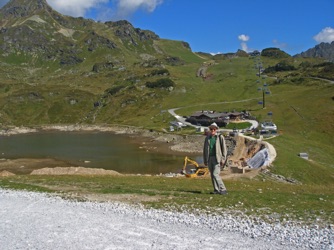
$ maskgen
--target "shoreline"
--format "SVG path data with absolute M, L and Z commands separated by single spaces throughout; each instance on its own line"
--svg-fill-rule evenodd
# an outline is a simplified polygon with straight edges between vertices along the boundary
M 89 133 L 93 132 L 110 133 L 126 137 L 129 142 L 139 148 L 148 152 L 154 152 L 161 154 L 183 156 L 187 155 L 191 157 L 199 155 L 201 152 L 202 143 L 204 139 L 202 135 L 190 135 L 188 136 L 165 133 L 131 126 L 107 126 L 85 125 L 52 125 L 48 126 L 16 127 L 15 126 L 0 130 L 0 136 L 10 136 L 33 133 L 54 132 L 56 133 L 61 132 L 76 132 Z M 0 158 L 0 176 L 5 176 L 13 174 L 29 174 L 36 170 L 44 168 L 46 172 L 51 172 L 47 169 L 59 167 L 63 168 L 63 171 L 73 168 L 77 169 L 82 166 L 85 168 L 84 164 L 74 165 L 66 161 L 50 158 L 18 158 Z M 76 174 L 86 174 L 90 170 L 84 171 L 82 169 Z M 96 174 L 102 172 L 97 170 L 96 170 Z
M 125 125 L 112 126 L 102 125 L 44 125 L 46 126 L 18 127 L 9 127 L 9 128 L 0 130 L 0 136 L 7 136 L 23 134 L 45 132 L 59 131 L 60 132 L 110 132 L 119 135 L 123 135 L 132 139 L 132 143 L 135 143 L 148 150 L 153 150 L 157 152 L 171 154 L 171 153 L 176 154 L 182 153 L 197 154 L 202 152 L 202 141 L 204 141 L 204 137 L 200 135 L 181 135 L 155 131 L 138 127 Z

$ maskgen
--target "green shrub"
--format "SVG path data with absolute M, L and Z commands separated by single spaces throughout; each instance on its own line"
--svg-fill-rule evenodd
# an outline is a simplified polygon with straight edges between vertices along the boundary
M 146 87 L 151 88 L 165 88 L 174 87 L 175 85 L 175 84 L 171 79 L 165 78 L 161 78 L 163 79 L 158 79 L 157 81 L 153 82 L 148 82 L 146 83 Z
M 300 67 L 306 69 L 304 68 L 309 68 L 313 65 L 309 62 L 305 61 L 305 62 L 300 63 L 299 67 L 300 65 Z
M 158 70 L 153 70 L 151 73 L 152 76 L 159 75 L 169 75 L 170 74 L 168 70 L 166 69 L 156 69 Z
M 286 61 L 282 61 L 280 62 L 274 66 L 266 68 L 264 71 L 264 73 L 268 73 L 284 71 L 292 71 L 297 69 L 292 65 L 288 64 Z
M 106 90 L 105 89 L 105 93 L 112 95 L 114 95 L 120 91 L 120 90 L 124 88 L 124 86 L 116 86 L 111 88 L 110 88 Z

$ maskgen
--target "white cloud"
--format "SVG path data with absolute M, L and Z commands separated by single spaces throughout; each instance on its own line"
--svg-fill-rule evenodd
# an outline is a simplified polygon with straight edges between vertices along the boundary
M 250 37 L 244 34 L 242 34 L 238 36 L 238 39 L 244 42 L 247 42 L 250 38 Z
M 156 8 L 159 5 L 163 3 L 163 0 L 117 0 L 117 4 L 116 19 L 125 19 L 130 16 L 139 9 L 143 9 L 145 11 L 149 12 L 153 12 Z
M 76 17 L 81 16 L 83 17 L 88 10 L 94 8 L 98 8 L 99 5 L 104 4 L 109 2 L 109 0 L 47 0 L 47 1 L 49 5 L 60 13 Z
M 238 38 L 241 42 L 242 40 L 241 45 L 241 49 L 246 52 L 249 52 L 249 50 L 248 46 L 246 42 L 250 40 L 250 37 L 248 35 L 242 34 L 238 36 Z
M 141 9 L 148 12 L 153 12 L 157 6 L 163 3 L 163 0 L 47 0 L 51 7 L 63 14 L 74 16 L 84 16 L 88 10 L 95 10 L 96 17 L 101 20 L 115 20 L 126 19 L 138 10 Z
M 76 17 L 84 17 L 88 11 L 93 10 L 95 11 L 97 18 L 105 20 L 115 20 L 126 19 L 134 13 L 140 9 L 149 12 L 153 12 L 157 6 L 162 4 L 164 0 L 46 0 L 49 5 L 57 11 L 64 15 L 68 15 Z M 10 0 L 0 0 L 0 7 L 6 4 Z
M 241 45 L 242 50 L 246 52 L 249 52 L 248 46 L 246 42 L 242 42 Z
M 330 42 L 334 41 L 334 29 L 330 27 L 327 27 L 323 29 L 323 30 L 313 37 L 313 39 L 319 43 L 323 42 L 328 43 L 332 43 Z
M 46 0 L 49 5 L 57 11 L 64 15 L 68 15 L 76 17 L 85 17 L 88 11 L 94 11 L 97 19 L 105 21 L 108 20 L 114 20 L 127 19 L 134 13 L 139 10 L 143 10 L 147 12 L 153 12 L 157 6 L 162 4 L 164 0 Z M 0 7 L 6 4 L 10 0 L 0 0 Z

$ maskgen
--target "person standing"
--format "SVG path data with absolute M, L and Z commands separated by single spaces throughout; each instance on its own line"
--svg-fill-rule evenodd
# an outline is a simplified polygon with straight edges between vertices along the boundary
M 225 141 L 224 136 L 217 132 L 219 128 L 216 123 L 212 123 L 209 127 L 210 132 L 209 132 L 204 141 L 203 154 L 204 166 L 208 166 L 210 173 L 213 186 L 214 190 L 211 194 L 218 194 L 223 195 L 227 194 L 226 188 L 220 176 L 221 167 L 225 165 L 227 161 L 227 150 Z

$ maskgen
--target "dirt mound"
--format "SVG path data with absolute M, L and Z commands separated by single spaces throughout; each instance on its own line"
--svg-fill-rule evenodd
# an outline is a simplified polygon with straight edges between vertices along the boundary
M 8 171 L 15 174 L 29 174 L 34 170 L 43 168 L 48 167 L 67 167 L 72 166 L 68 163 L 63 161 L 47 158 L 41 159 L 19 158 L 21 159 L 0 159 L 0 171 Z
M 235 136 L 236 145 L 233 151 L 233 153 L 230 157 L 230 160 L 237 163 L 238 162 L 242 162 L 252 157 L 259 151 L 265 147 L 266 146 L 262 143 L 256 140 L 251 140 L 245 137 L 241 136 L 237 136 L 236 138 Z
M 15 174 L 5 170 L 0 172 L 0 177 L 5 177 L 14 176 Z
M 35 170 L 31 172 L 31 175 L 122 175 L 116 171 L 111 170 L 99 169 L 92 168 L 76 167 L 57 167 L 53 168 L 44 168 Z

